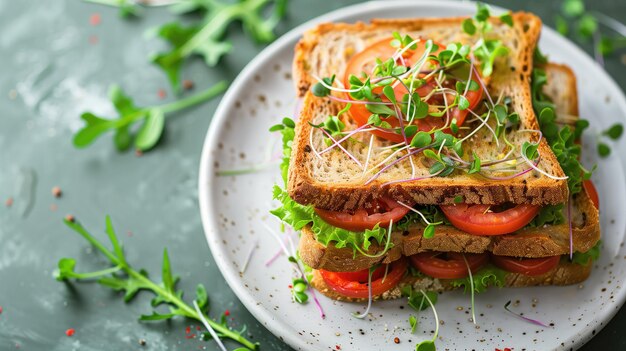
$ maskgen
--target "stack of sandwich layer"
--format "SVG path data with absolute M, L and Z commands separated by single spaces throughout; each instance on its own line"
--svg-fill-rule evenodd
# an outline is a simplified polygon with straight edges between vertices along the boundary
M 332 273 L 355 272 L 354 278 L 367 286 L 359 272 L 366 271 L 369 281 L 379 278 L 381 269 L 386 277 L 397 269 L 405 269 L 398 283 L 384 291 L 368 292 L 375 299 L 400 297 L 400 287 L 407 285 L 437 291 L 451 289 L 450 279 L 430 276 L 429 269 L 421 270 L 419 262 L 425 259 L 428 265 L 463 262 L 465 269 L 477 275 L 480 268 L 504 260 L 510 264 L 498 264 L 499 269 L 506 270 L 505 286 L 561 285 L 577 283 L 586 279 L 591 271 L 592 261 L 574 263 L 570 259 L 571 254 L 589 252 L 600 240 L 599 214 L 586 188 L 574 194 L 568 188 L 568 180 L 552 150 L 540 133 L 527 132 L 540 130 L 533 104 L 531 85 L 533 68 L 545 71 L 547 79 L 542 92 L 554 102 L 558 125 L 575 124 L 578 113 L 576 79 L 572 71 L 564 65 L 533 62 L 542 22 L 530 13 L 514 13 L 512 26 L 496 18 L 489 19 L 492 28 L 488 35 L 501 41 L 508 49 L 508 55 L 496 58 L 491 75 L 483 77 L 484 90 L 480 104 L 488 104 L 488 99 L 506 99 L 511 112 L 519 116 L 519 125 L 504 131 L 514 157 L 525 143 L 536 144 L 539 157 L 531 170 L 524 171 L 531 166 L 524 162 L 509 162 L 507 172 L 491 177 L 455 170 L 445 176 L 431 176 L 432 161 L 418 152 L 390 165 L 389 160 L 396 160 L 408 154 L 410 148 L 392 155 L 398 143 L 367 132 L 356 132 L 339 142 L 341 135 L 331 139 L 318 128 L 330 116 L 337 116 L 344 126 L 343 135 L 363 127 L 354 121 L 352 108 L 345 112 L 349 97 L 348 77 L 344 75 L 355 57 L 374 45 L 394 38 L 394 32 L 413 38 L 422 38 L 421 45 L 428 39 L 444 47 L 449 43 L 476 45 L 477 36 L 464 33 L 461 29 L 464 18 L 383 20 L 352 24 L 335 23 L 323 24 L 307 32 L 296 46 L 293 70 L 297 92 L 304 100 L 295 131 L 286 189 L 291 199 L 300 204 L 315 207 L 315 214 L 334 221 L 349 220 L 356 213 L 375 213 L 381 204 L 398 203 L 394 208 L 436 211 L 444 223 L 434 226 L 434 235 L 426 237 L 427 222 L 419 220 L 380 224 L 389 231 L 379 242 L 365 236 L 366 244 L 357 249 L 332 238 L 321 239 L 310 223 L 302 228 L 298 252 L 302 262 L 313 269 L 312 285 L 327 296 L 340 300 L 354 301 L 368 298 L 337 286 Z M 514 232 L 498 235 L 488 235 L 481 228 L 466 230 L 474 222 L 470 208 L 485 209 L 482 215 L 527 207 L 536 208 L 535 217 L 546 207 L 559 208 L 565 221 L 543 224 L 535 218 Z M 493 128 L 482 128 L 467 136 L 482 119 L 467 117 L 466 125 L 471 127 L 456 132 L 458 138 L 469 136 L 464 143 L 472 148 L 467 154 L 480 159 L 498 159 L 506 150 L 493 139 Z M 344 89 L 332 90 L 327 97 L 316 96 L 310 91 L 320 80 L 337 75 L 333 85 Z M 532 269 L 533 262 L 543 266 L 560 256 L 546 271 L 530 269 L 527 273 L 504 269 L 519 262 Z

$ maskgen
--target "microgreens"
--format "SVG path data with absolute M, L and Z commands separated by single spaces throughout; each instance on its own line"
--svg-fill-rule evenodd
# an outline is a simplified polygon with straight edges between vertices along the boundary
M 416 351 L 436 351 L 435 342 L 437 340 L 439 328 L 439 321 L 437 313 L 435 308 L 434 303 L 431 299 L 430 295 L 428 294 L 432 292 L 424 292 L 424 290 L 420 290 L 421 293 L 426 301 L 431 307 L 435 317 L 436 328 L 432 339 L 423 341 L 416 345 Z
M 367 283 L 368 289 L 368 303 L 366 309 L 363 313 L 359 314 L 360 313 L 352 313 L 352 316 L 359 319 L 364 319 L 368 315 L 371 308 L 373 299 L 372 292 L 372 276 L 373 274 L 379 266 L 378 264 L 371 266 L 368 270 L 368 279 Z
M 547 95 L 543 92 L 543 88 L 547 82 L 546 72 L 542 68 L 534 67 L 531 78 L 531 91 L 533 108 L 537 116 L 541 131 L 548 142 L 562 169 L 567 177 L 569 190 L 571 195 L 578 193 L 582 187 L 582 181 L 590 178 L 592 171 L 587 170 L 579 161 L 579 157 L 581 152 L 581 148 L 576 142 L 580 137 L 584 128 L 589 125 L 586 121 L 578 123 L 576 132 L 572 132 L 572 129 L 568 126 L 560 126 L 556 124 L 556 107 Z M 534 55 L 541 57 L 541 52 Z M 526 151 L 533 151 L 531 148 Z
M 486 38 L 486 34 L 491 31 L 492 26 L 489 20 L 491 15 L 489 7 L 483 3 L 477 2 L 477 11 L 474 17 L 465 19 L 462 24 L 463 31 L 469 35 L 473 35 L 478 34 L 480 38 L 474 46 L 473 51 L 474 55 L 480 62 L 482 73 L 485 77 L 490 76 L 493 71 L 493 67 L 496 59 L 501 56 L 507 56 L 508 50 L 500 40 Z M 506 13 L 500 16 L 500 20 L 511 27 L 513 26 L 513 19 L 510 13 Z
M 427 298 L 430 299 L 432 304 L 436 304 L 438 296 L 436 292 L 429 291 L 423 294 L 418 290 L 413 289 L 409 284 L 400 288 L 402 296 L 407 297 L 407 302 L 410 307 L 419 312 L 429 307 L 429 303 L 427 302 Z
M 292 297 L 295 302 L 302 304 L 307 302 L 308 300 L 308 295 L 306 294 L 307 286 L 308 286 L 306 281 L 305 280 L 300 278 L 297 278 L 293 280 L 292 285 Z
M 167 75 L 171 84 L 175 91 L 180 92 L 180 70 L 185 59 L 194 55 L 200 55 L 208 66 L 215 66 L 221 57 L 231 51 L 233 45 L 223 39 L 227 29 L 233 22 L 240 21 L 245 29 L 257 42 L 264 43 L 272 41 L 275 37 L 273 32 L 279 21 L 285 15 L 287 0 L 244 0 L 232 3 L 228 2 L 218 2 L 214 0 L 201 0 L 206 5 L 190 7 L 182 10 L 204 10 L 205 14 L 203 21 L 198 25 L 184 26 L 177 22 L 165 24 L 159 28 L 157 34 L 171 45 L 172 50 L 154 55 L 150 59 L 163 70 Z M 263 10 L 269 3 L 274 3 L 274 10 L 268 18 L 263 18 Z
M 390 43 L 391 46 L 396 48 L 401 49 L 408 47 L 409 49 L 414 50 L 417 48 L 417 44 L 413 43 L 414 39 L 407 35 L 402 36 L 401 34 L 397 32 L 393 32 L 392 36 L 394 38 Z
M 166 114 L 173 113 L 208 100 L 222 93 L 227 88 L 227 83 L 223 81 L 196 95 L 167 104 L 156 106 L 140 108 L 134 105 L 132 99 L 128 96 L 117 86 L 112 86 L 109 92 L 109 97 L 120 116 L 116 119 L 109 119 L 98 116 L 90 112 L 86 112 L 81 115 L 81 119 L 85 122 L 85 126 L 76 133 L 73 140 L 74 147 L 83 148 L 89 145 L 100 136 L 106 132 L 115 131 L 114 142 L 119 151 L 126 151 L 133 143 L 138 150 L 147 151 L 155 146 L 163 133 Z M 133 135 L 131 127 L 139 121 L 144 121 L 138 131 Z
M 152 291 L 156 296 L 151 302 L 153 307 L 163 304 L 169 305 L 169 312 L 165 314 L 155 311 L 150 315 L 142 315 L 139 321 L 148 321 L 169 320 L 176 316 L 180 316 L 197 320 L 207 324 L 217 332 L 219 337 L 231 339 L 243 345 L 250 350 L 258 349 L 258 343 L 253 343 L 245 338 L 242 331 L 233 330 L 226 322 L 225 318 L 219 323 L 204 316 L 208 308 L 208 297 L 205 287 L 201 284 L 197 285 L 195 302 L 199 308 L 195 309 L 183 300 L 183 291 L 176 288 L 179 277 L 173 275 L 167 250 L 164 249 L 162 269 L 162 283 L 157 283 L 148 278 L 148 273 L 144 270 L 137 270 L 131 266 L 124 255 L 123 249 L 113 228 L 111 220 L 107 215 L 106 220 L 106 232 L 112 245 L 112 250 L 107 248 L 93 236 L 80 224 L 76 222 L 65 220 L 65 224 L 89 242 L 109 260 L 113 266 L 107 269 L 88 273 L 79 273 L 74 271 L 76 260 L 69 258 L 64 258 L 59 261 L 58 268 L 54 274 L 57 280 L 66 281 L 71 279 L 82 280 L 88 280 L 97 279 L 98 283 L 114 290 L 124 292 L 124 299 L 127 303 L 134 298 L 140 290 Z
M 412 315 L 410 315 L 409 318 L 409 323 L 411 328 L 411 332 L 412 334 L 415 333 L 416 329 L 418 325 L 418 321 L 416 317 Z
M 563 0 L 561 8 L 561 14 L 555 15 L 555 21 L 558 32 L 564 35 L 575 33 L 578 40 L 584 42 L 593 41 L 596 61 L 603 66 L 604 64 L 602 57 L 611 54 L 618 47 L 623 47 L 626 43 L 624 27 L 620 22 L 602 13 L 587 11 L 584 0 Z M 603 35 L 600 30 L 599 23 L 620 34 L 620 36 L 613 37 Z M 570 30 L 570 24 L 572 24 L 575 31 Z
M 504 309 L 508 312 L 516 316 L 521 319 L 536 325 L 542 326 L 547 328 L 548 326 L 541 322 L 537 320 L 526 317 L 509 309 L 509 306 L 511 303 L 510 299 L 504 306 Z
M 318 97 L 325 97 L 329 95 L 330 93 L 330 89 L 326 86 L 332 86 L 333 83 L 335 79 L 335 75 L 330 76 L 332 77 L 327 77 L 322 79 L 322 81 L 326 84 L 322 84 L 321 82 L 319 82 L 314 85 L 313 86 L 311 90 L 314 95 Z

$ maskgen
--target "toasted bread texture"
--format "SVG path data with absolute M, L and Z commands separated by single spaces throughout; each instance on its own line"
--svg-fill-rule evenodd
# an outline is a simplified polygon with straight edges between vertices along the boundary
M 553 269 L 541 275 L 531 276 L 515 273 L 506 273 L 504 287 L 522 287 L 548 285 L 569 285 L 578 283 L 587 279 L 590 274 L 592 267 L 591 261 L 585 266 L 561 260 L 561 262 Z M 373 296 L 373 300 L 389 300 L 401 298 L 401 287 L 408 285 L 412 285 L 414 289 L 421 289 L 427 291 L 447 291 L 456 289 L 449 281 L 428 277 L 414 277 L 409 274 L 395 287 L 381 295 Z M 340 301 L 351 302 L 366 302 L 368 298 L 351 298 L 340 294 L 330 289 L 322 277 L 318 270 L 313 272 L 313 277 L 310 282 L 313 287 L 329 298 Z
M 488 251 L 498 255 L 524 257 L 543 257 L 568 254 L 570 250 L 569 241 L 569 223 L 564 223 L 557 225 L 549 225 L 541 227 L 526 227 L 515 233 L 499 236 L 478 236 L 465 233 L 451 226 L 442 225 L 436 227 L 434 238 L 426 239 L 422 236 L 424 227 L 416 225 L 403 232 L 393 232 L 392 237 L 393 247 L 383 256 L 375 258 L 360 256 L 355 260 L 352 250 L 347 248 L 337 249 L 332 243 L 325 246 L 316 241 L 314 235 L 308 227 L 302 230 L 299 251 L 303 262 L 313 268 L 334 271 L 356 271 L 368 268 L 377 263 L 389 263 L 399 259 L 402 255 L 409 256 L 420 252 L 429 251 L 480 253 Z M 573 196 L 572 207 L 572 234 L 574 251 L 585 252 L 592 248 L 600 238 L 600 229 L 599 214 L 587 193 L 583 191 Z M 576 117 L 578 113 L 576 78 L 570 68 L 564 65 L 550 63 L 545 68 L 548 79 L 543 91 L 555 101 L 558 118 L 566 116 Z M 375 254 L 384 248 L 378 245 L 372 245 L 368 253 Z
M 461 29 L 462 18 L 443 19 L 374 20 L 369 24 L 323 24 L 306 33 L 295 49 L 294 76 L 298 92 L 305 97 L 293 145 L 287 191 L 294 200 L 303 204 L 311 204 L 319 208 L 338 211 L 348 211 L 367 207 L 378 198 L 387 197 L 408 203 L 431 204 L 452 204 L 459 196 L 467 203 L 493 204 L 512 203 L 528 203 L 538 205 L 564 203 L 568 198 L 567 180 L 547 177 L 535 171 L 507 180 L 491 180 L 478 175 L 470 175 L 458 170 L 446 177 L 430 177 L 428 160 L 420 153 L 396 163 L 373 179 L 383 166 L 407 154 L 389 149 L 390 142 L 374 137 L 369 133 L 358 133 L 341 145 L 358 161 L 357 163 L 338 147 L 321 154 L 317 154 L 327 147 L 322 133 L 308 123 L 319 124 L 329 115 L 336 115 L 345 104 L 327 99 L 315 97 L 308 91 L 314 80 L 313 76 L 324 77 L 343 73 L 350 57 L 373 42 L 389 38 L 394 30 L 413 37 L 430 38 L 442 43 L 458 42 L 472 43 L 478 38 L 466 35 Z M 521 117 L 520 127 L 506 134 L 515 147 L 517 155 L 524 141 L 536 142 L 540 136 L 536 133 L 518 132 L 518 129 L 535 130 L 539 129 L 532 107 L 529 83 L 534 49 L 541 27 L 541 21 L 532 14 L 515 13 L 513 28 L 493 18 L 493 30 L 490 35 L 499 38 L 510 50 L 508 55 L 497 60 L 488 88 L 494 98 L 502 95 L 512 98 L 512 107 Z M 508 152 L 504 143 L 495 143 L 489 128 L 483 128 L 467 141 L 472 145 L 468 153 L 475 152 L 482 159 L 496 160 Z M 563 172 L 546 142 L 542 139 L 538 150 L 541 157 L 539 168 L 557 177 L 564 177 Z M 356 129 L 348 113 L 342 116 L 347 130 Z M 515 166 L 519 172 L 529 167 L 523 161 Z M 490 174 L 498 176 L 511 175 L 496 172 Z M 407 181 L 418 177 L 428 177 L 427 179 Z M 400 179 L 404 182 L 390 184 Z

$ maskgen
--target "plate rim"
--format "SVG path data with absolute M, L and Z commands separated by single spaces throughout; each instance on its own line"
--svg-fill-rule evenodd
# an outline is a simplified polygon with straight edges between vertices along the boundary
M 219 260 L 223 260 L 225 252 L 214 235 L 217 231 L 217 212 L 212 201 L 209 186 L 217 175 L 210 171 L 213 160 L 212 149 L 219 141 L 219 128 L 226 121 L 228 107 L 233 104 L 237 97 L 236 92 L 244 86 L 246 77 L 263 63 L 292 42 L 296 41 L 308 29 L 319 23 L 342 20 L 347 17 L 367 14 L 379 9 L 396 9 L 405 7 L 436 6 L 444 9 L 451 6 L 472 9 L 476 6 L 474 1 L 441 0 L 434 3 L 428 3 L 424 1 L 398 0 L 376 0 L 356 4 L 340 8 L 309 20 L 293 28 L 265 48 L 248 63 L 235 78 L 220 102 L 213 116 L 204 140 L 199 166 L 198 187 L 198 198 L 203 229 L 211 252 L 224 279 L 248 311 L 271 332 L 293 348 L 306 349 L 310 345 L 295 335 L 280 332 L 284 329 L 283 324 L 275 320 L 270 310 L 256 304 L 254 297 L 240 282 L 241 278 L 235 268 L 227 264 L 219 264 Z M 590 65 L 604 77 L 609 90 L 618 92 L 615 96 L 618 108 L 626 112 L 626 97 L 619 86 L 608 73 L 581 48 L 568 39 L 557 34 L 555 30 L 543 24 L 541 37 L 550 37 L 569 50 L 575 52 L 579 59 Z M 604 317 L 597 320 L 607 323 L 600 323 L 597 328 L 603 329 L 621 308 L 626 300 L 626 287 L 620 290 L 615 301 L 621 307 L 608 309 Z M 574 344 L 569 346 L 578 349 L 592 338 L 591 331 L 576 339 Z M 507 11 L 504 8 L 489 4 L 495 11 Z M 272 319 L 276 323 L 262 323 Z

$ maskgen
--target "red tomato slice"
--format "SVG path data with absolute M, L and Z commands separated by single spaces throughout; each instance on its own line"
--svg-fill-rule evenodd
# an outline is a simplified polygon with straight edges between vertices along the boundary
M 465 254 L 449 252 L 448 253 L 436 252 L 425 252 L 410 256 L 411 263 L 416 269 L 429 276 L 440 279 L 455 279 L 467 277 L 469 273 L 467 268 L 468 264 L 473 273 L 488 262 L 489 258 L 489 253 L 475 254 L 465 253 Z M 462 258 L 464 254 L 467 262 Z
M 345 280 L 358 282 L 363 283 L 367 283 L 369 276 L 369 269 L 364 269 L 364 270 L 353 272 L 335 272 L 336 275 Z M 372 282 L 380 278 L 384 275 L 386 266 L 382 265 L 376 269 L 372 274 Z
M 511 233 L 524 227 L 535 217 L 539 210 L 539 206 L 523 204 L 514 207 L 500 212 L 489 212 L 490 205 L 479 205 L 457 204 L 455 205 L 442 205 L 440 208 L 449 221 L 457 228 L 471 234 L 480 235 L 499 235 Z
M 408 213 L 409 209 L 393 200 L 388 198 L 381 198 L 377 205 L 372 210 L 359 209 L 353 213 L 333 211 L 318 209 L 314 211 L 326 222 L 334 226 L 348 230 L 355 231 L 362 231 L 373 228 L 378 224 L 382 227 L 387 227 L 392 220 L 395 224 Z
M 351 74 L 360 77 L 362 73 L 370 74 L 372 68 L 375 64 L 375 59 L 378 58 L 384 61 L 392 57 L 397 50 L 390 45 L 391 37 L 377 42 L 352 57 L 348 63 L 346 71 L 344 74 L 344 86 L 350 87 L 349 78 Z M 417 125 L 419 130 L 426 131 L 442 127 L 446 121 L 445 117 L 429 117 L 414 121 L 413 124 Z M 367 124 L 371 112 L 368 111 L 364 104 L 352 104 L 350 111 L 351 115 L 359 126 Z M 425 46 L 423 41 L 419 43 L 417 50 L 409 50 L 403 56 L 406 66 L 410 67 L 420 59 L 424 52 Z M 481 86 L 477 91 L 468 91 L 466 95 L 469 102 L 469 109 L 475 108 L 481 100 L 483 93 Z M 403 135 L 393 132 L 376 130 L 371 133 L 394 142 L 404 142 Z M 468 113 L 467 109 L 462 111 L 457 108 L 453 108 L 450 112 L 450 119 L 456 118 L 458 126 L 462 125 Z M 426 84 L 414 90 L 422 97 L 427 95 L 433 90 L 436 85 L 431 78 Z M 394 89 L 397 100 L 401 100 L 407 90 L 402 84 L 398 84 Z M 401 124 L 396 117 L 391 117 L 384 120 L 390 124 L 392 128 L 397 128 Z M 474 69 L 473 80 L 477 81 L 479 77 L 478 71 Z M 441 51 L 444 47 L 437 43 Z M 348 99 L 351 99 L 351 95 L 347 94 Z
M 368 287 L 367 283 L 360 283 L 362 282 L 342 278 L 343 273 L 339 273 L 323 270 L 319 270 L 322 277 L 330 289 L 344 296 L 355 298 L 368 298 Z M 387 275 L 372 281 L 371 287 L 372 291 L 372 296 L 380 295 L 396 286 L 404 276 L 408 265 L 406 259 L 403 258 L 392 263 L 389 268 Z
M 599 198 L 598 193 L 595 186 L 591 180 L 587 180 L 583 181 L 583 187 L 589 196 L 593 203 L 597 210 L 598 208 L 599 210 Z
M 523 274 L 530 276 L 541 275 L 551 270 L 559 264 L 560 259 L 560 255 L 541 258 L 521 258 L 505 256 L 492 255 L 491 259 L 496 266 L 510 272 Z

